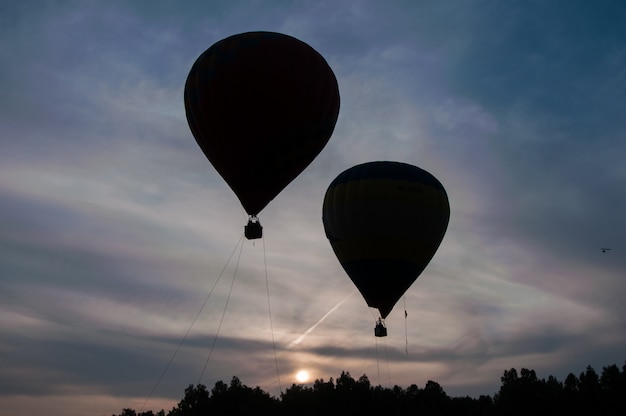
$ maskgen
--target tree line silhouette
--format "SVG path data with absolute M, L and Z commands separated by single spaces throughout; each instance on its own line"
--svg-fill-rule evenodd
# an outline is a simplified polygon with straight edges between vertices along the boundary
M 469 397 L 449 397 L 438 383 L 430 380 L 421 388 L 414 384 L 406 388 L 395 385 L 391 388 L 372 386 L 366 374 L 355 380 L 348 372 L 344 372 L 335 380 L 316 379 L 312 386 L 293 384 L 276 398 L 257 387 L 253 388 L 244 385 L 235 375 L 228 384 L 218 380 L 210 391 L 202 384 L 187 386 L 183 399 L 167 413 L 163 410 L 138 412 L 132 409 L 124 409 L 118 416 L 189 416 L 218 414 L 239 415 L 364 415 L 372 414 L 397 415 L 458 415 L 469 416 L 490 415 L 626 415 L 626 361 L 621 369 L 615 364 L 603 368 L 600 375 L 589 365 L 578 377 L 571 372 L 563 382 L 551 375 L 546 379 L 539 379 L 534 370 L 523 368 L 519 372 L 514 368 L 503 371 L 499 391 L 492 396 L 483 394 L 477 398 Z

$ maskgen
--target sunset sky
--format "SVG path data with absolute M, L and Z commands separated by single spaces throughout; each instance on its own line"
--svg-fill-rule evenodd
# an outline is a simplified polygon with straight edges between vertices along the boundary
M 533 368 L 540 378 L 580 373 L 590 364 L 600 373 L 603 366 L 625 364 L 626 340 L 626 3 L 619 1 L 376 1 L 372 0 L 262 1 L 24 1 L 0 4 L 0 390 L 0 414 L 109 415 L 127 408 L 169 411 L 181 399 L 188 384 L 226 382 L 235 376 L 276 396 L 293 384 L 336 377 L 346 370 L 356 378 L 366 373 L 373 385 L 405 387 L 437 380 L 450 396 L 495 394 L 505 368 Z M 309 44 L 325 57 L 337 77 L 342 104 L 334 134 L 316 160 L 260 213 L 265 238 L 253 241 L 241 240 L 247 217 L 236 197 L 201 152 L 188 127 L 183 104 L 183 87 L 193 61 L 213 43 L 232 34 L 257 30 L 283 32 Z M 388 338 L 374 338 L 375 310 L 369 308 L 339 264 L 325 236 L 321 219 L 323 197 L 330 182 L 346 168 L 376 159 L 410 163 L 433 173 L 447 189 L 452 211 L 448 231 L 434 259 L 387 318 Z M 310 379 L 295 378 L 304 369 Z

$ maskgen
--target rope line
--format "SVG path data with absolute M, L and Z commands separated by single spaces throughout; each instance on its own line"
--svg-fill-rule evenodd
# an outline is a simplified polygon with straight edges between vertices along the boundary
M 263 251 L 264 262 L 265 270 L 265 276 L 267 296 L 268 311 L 269 317 L 270 330 L 271 334 L 274 353 L 274 358 L 276 369 L 277 380 L 280 393 L 283 394 L 280 378 L 277 356 L 276 344 L 274 335 L 272 318 L 270 297 L 269 286 L 269 282 L 267 268 L 267 264 L 265 243 L 265 239 L 262 237 Z
M 391 380 L 391 374 L 389 364 L 389 360 L 387 347 L 387 343 L 384 341 L 383 340 L 385 354 L 385 358 L 386 362 L 388 379 L 389 385 L 390 386 L 392 385 Z
M 240 260 L 243 249 L 244 244 L 241 243 L 239 253 L 235 267 L 233 276 L 226 301 L 215 336 L 214 337 L 213 342 L 208 355 L 206 359 L 201 373 L 197 384 L 199 384 L 203 377 L 207 367 L 209 361 L 217 341 L 222 325 L 228 305 L 231 295 L 234 284 L 236 278 Z M 241 242 L 243 240 L 243 235 L 242 237 Z
M 378 346 L 378 342 L 377 337 L 375 337 L 375 341 L 376 357 L 376 362 L 377 374 L 378 384 L 381 385 L 380 378 L 380 370 L 379 361 Z
M 404 303 L 405 325 L 405 351 L 408 356 L 408 337 L 407 320 L 408 314 L 406 308 L 406 296 L 404 296 L 403 299 L 404 299 Z
M 166 374 L 182 346 L 187 339 L 192 329 L 206 305 L 209 299 L 231 260 L 237 248 L 243 240 L 243 234 L 233 249 L 228 259 L 206 297 L 180 342 L 176 348 L 154 386 L 152 388 L 141 408 L 140 413 L 142 412 Z

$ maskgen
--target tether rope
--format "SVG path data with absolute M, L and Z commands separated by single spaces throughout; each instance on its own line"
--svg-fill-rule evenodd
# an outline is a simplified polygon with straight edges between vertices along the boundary
M 152 388 L 141 408 L 140 413 L 143 411 L 148 402 L 152 397 L 157 388 L 160 384 L 174 360 L 182 346 L 188 337 L 192 329 L 206 305 L 215 288 L 221 279 L 237 248 L 241 243 L 244 237 L 243 234 L 233 249 L 227 261 L 207 295 L 189 327 L 167 363 L 164 369 L 158 378 L 155 384 Z
M 390 386 L 392 385 L 391 374 L 390 370 L 388 352 L 387 347 L 387 343 L 384 341 L 383 341 L 385 353 L 385 358 L 386 362 L 388 379 L 389 385 Z
M 277 356 L 276 344 L 273 329 L 273 325 L 272 318 L 270 297 L 269 286 L 269 282 L 267 268 L 267 264 L 265 244 L 265 240 L 266 239 L 262 238 L 263 248 L 263 252 L 265 271 L 265 276 L 267 296 L 268 309 L 270 329 L 271 334 L 274 353 L 274 357 L 276 369 L 277 379 L 279 390 L 281 394 L 283 393 L 280 378 Z
M 408 356 L 408 337 L 407 320 L 408 314 L 406 308 L 406 296 L 404 296 L 403 299 L 404 299 L 404 303 L 405 325 L 405 351 Z
M 231 295 L 234 284 L 237 274 L 239 264 L 244 244 L 242 243 L 240 247 L 239 254 L 235 267 L 233 276 L 226 301 L 220 320 L 213 342 L 208 355 L 206 359 L 201 373 L 197 384 L 199 384 L 206 370 L 209 361 L 217 341 L 219 334 L 225 315 Z

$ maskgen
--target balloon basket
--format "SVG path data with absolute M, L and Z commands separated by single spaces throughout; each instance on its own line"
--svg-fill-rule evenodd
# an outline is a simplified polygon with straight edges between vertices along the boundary
M 263 228 L 260 223 L 257 217 L 251 216 L 247 224 L 244 228 L 244 233 L 246 238 L 250 240 L 262 238 L 262 232 Z
M 385 327 L 383 322 L 379 319 L 375 327 L 374 333 L 376 337 L 386 337 L 387 335 L 387 328 Z

